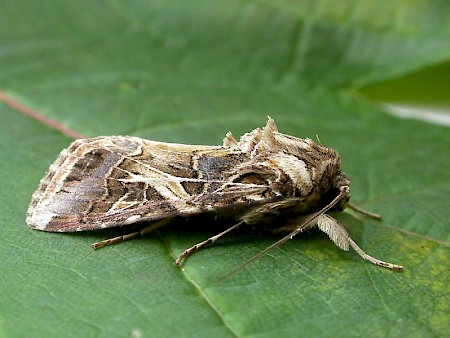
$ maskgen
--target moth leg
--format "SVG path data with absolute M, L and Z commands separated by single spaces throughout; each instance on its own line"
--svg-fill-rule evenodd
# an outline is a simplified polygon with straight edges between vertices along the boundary
M 234 230 L 244 223 L 245 222 L 241 221 L 233 226 L 218 234 L 209 238 L 208 239 L 197 244 L 187 249 L 180 254 L 174 263 L 178 266 L 180 266 L 181 261 L 186 257 L 195 252 L 205 247 L 206 246 L 211 244 L 223 236 Z
M 382 261 L 371 256 L 367 254 L 350 238 L 349 239 L 349 243 L 350 245 L 363 259 L 368 261 L 373 264 L 393 270 L 402 271 L 403 271 L 403 266 L 394 264 L 387 262 Z
M 403 266 L 398 265 L 382 261 L 367 254 L 353 241 L 348 233 L 342 225 L 338 223 L 335 219 L 325 213 L 319 217 L 317 221 L 317 225 L 321 231 L 325 232 L 329 237 L 337 246 L 343 250 L 348 251 L 350 246 L 365 260 L 373 264 L 393 270 L 403 271 Z
M 106 246 L 114 244 L 131 239 L 144 235 L 161 227 L 165 225 L 171 221 L 171 219 L 162 219 L 158 221 L 157 221 L 146 227 L 138 231 L 108 239 L 98 242 L 92 244 L 93 249 L 97 249 Z
M 380 220 L 381 218 L 382 217 L 378 214 L 370 212 L 360 208 L 355 205 L 351 203 L 348 203 L 347 206 L 351 209 L 361 214 L 369 217 L 372 218 Z

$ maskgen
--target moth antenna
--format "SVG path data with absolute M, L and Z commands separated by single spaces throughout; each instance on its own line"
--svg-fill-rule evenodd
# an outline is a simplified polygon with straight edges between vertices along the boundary
M 262 256 L 273 249 L 281 245 L 306 229 L 315 222 L 318 217 L 328 211 L 340 201 L 348 195 L 349 187 L 347 186 L 342 187 L 340 192 L 329 204 L 324 207 L 318 212 L 314 214 L 311 218 L 299 226 L 298 228 L 279 240 L 258 253 L 230 272 L 220 279 L 219 281 L 223 281 L 242 269 L 249 264 Z

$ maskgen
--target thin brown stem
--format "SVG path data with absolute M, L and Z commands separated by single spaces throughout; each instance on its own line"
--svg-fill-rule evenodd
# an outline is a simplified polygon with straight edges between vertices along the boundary
M 0 100 L 11 108 L 39 122 L 54 129 L 71 138 L 78 139 L 82 138 L 86 138 L 86 136 L 75 131 L 74 131 L 60 123 L 43 115 L 37 111 L 34 110 L 20 103 L 5 93 L 0 91 Z

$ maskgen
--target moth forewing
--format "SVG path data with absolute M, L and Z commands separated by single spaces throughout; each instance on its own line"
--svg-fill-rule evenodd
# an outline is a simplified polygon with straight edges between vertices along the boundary
M 342 210 L 347 206 L 362 212 L 348 202 L 349 180 L 340 168 L 340 158 L 334 150 L 315 143 L 310 139 L 302 139 L 280 133 L 270 117 L 266 126 L 244 134 L 238 142 L 231 133 L 227 133 L 221 146 L 186 145 L 157 142 L 129 136 L 105 136 L 75 141 L 59 155 L 33 195 L 27 214 L 27 224 L 33 229 L 56 232 L 86 231 L 121 226 L 146 221 L 154 222 L 138 231 L 94 244 L 96 248 L 137 237 L 164 225 L 177 217 L 189 217 L 199 214 L 210 213 L 234 222 L 230 228 L 184 251 L 176 261 L 177 265 L 186 256 L 210 244 L 243 224 L 260 225 L 275 230 L 290 231 L 289 234 L 250 260 L 251 261 L 310 227 L 317 226 L 328 235 L 338 247 L 347 250 L 351 247 L 363 258 L 375 264 L 392 269 L 401 270 L 400 266 L 380 261 L 364 253 L 352 240 L 343 227 L 326 213 L 332 208 Z

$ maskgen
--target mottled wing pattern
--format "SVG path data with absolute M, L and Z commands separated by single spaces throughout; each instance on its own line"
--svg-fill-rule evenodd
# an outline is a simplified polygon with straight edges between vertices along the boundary
M 64 232 L 81 231 L 118 226 L 137 222 L 192 215 L 207 212 L 218 212 L 229 207 L 231 200 L 235 213 L 241 208 L 265 203 L 274 197 L 263 182 L 254 182 L 241 177 L 231 177 L 236 174 L 230 170 L 246 161 L 247 157 L 239 151 L 231 147 L 195 146 L 154 142 L 134 137 L 111 136 L 76 141 L 61 153 L 57 160 L 51 165 L 48 173 L 42 180 L 39 188 L 34 194 L 28 210 L 27 223 L 30 227 L 39 230 Z

